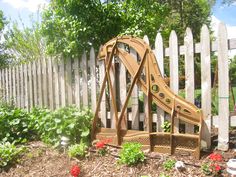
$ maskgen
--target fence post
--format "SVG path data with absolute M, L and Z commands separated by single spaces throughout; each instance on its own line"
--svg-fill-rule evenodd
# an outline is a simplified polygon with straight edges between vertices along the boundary
M 155 40 L 155 46 L 154 53 L 156 57 L 157 62 L 162 76 L 164 79 L 164 50 L 163 41 L 162 37 L 160 33 L 158 33 Z M 159 132 L 163 131 L 162 127 L 161 127 L 164 123 L 164 117 L 165 113 L 161 108 L 157 106 L 157 131 Z
M 194 58 L 193 41 L 193 37 L 192 32 L 190 28 L 187 28 L 185 34 L 184 40 L 185 52 L 185 90 L 185 96 L 186 100 L 194 104 L 194 91 L 195 87 L 194 78 Z M 185 126 L 185 132 L 188 133 L 194 133 L 194 126 L 188 123 L 186 123 Z
M 90 70 L 91 86 L 91 107 L 93 112 L 95 112 L 96 108 L 97 94 L 97 85 L 96 80 L 97 82 L 96 67 L 96 61 L 95 54 L 93 46 L 90 51 Z
M 83 107 L 88 107 L 88 77 L 87 73 L 88 75 L 87 70 L 88 70 L 87 61 L 86 53 L 85 50 L 82 56 L 81 64 L 80 67 L 81 65 L 82 75 L 82 97 Z
M 201 57 L 201 103 L 203 114 L 204 122 L 203 120 L 202 134 L 202 138 L 204 142 L 205 140 L 205 144 L 201 144 L 203 148 L 210 148 L 211 144 L 211 71 L 210 44 L 210 40 L 209 31 L 206 25 L 204 25 L 201 30 Z
M 229 144 L 229 93 L 229 79 L 228 58 L 228 49 L 227 30 L 225 24 L 221 23 L 219 24 L 218 33 L 218 69 L 219 81 L 218 79 L 219 86 L 219 90 L 218 94 L 219 98 L 219 117 L 218 142 L 218 149 L 224 151 L 228 150 Z
M 178 94 L 179 88 L 179 78 L 178 71 L 179 73 L 178 64 L 178 42 L 176 32 L 172 30 L 170 35 L 169 42 L 169 49 L 170 67 L 170 87 L 172 91 L 176 94 Z M 177 133 L 179 132 L 179 120 L 177 119 L 175 119 L 174 128 L 174 132 Z

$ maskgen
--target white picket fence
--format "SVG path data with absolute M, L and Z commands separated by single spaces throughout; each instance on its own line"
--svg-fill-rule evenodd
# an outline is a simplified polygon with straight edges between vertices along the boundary
M 195 88 L 194 81 L 194 60 L 196 54 L 200 54 L 201 62 L 201 104 L 204 115 L 203 141 L 208 148 L 211 144 L 211 130 L 212 122 L 218 126 L 218 148 L 222 150 L 228 149 L 229 135 L 229 83 L 228 60 L 228 50 L 236 49 L 236 39 L 227 39 L 227 31 L 225 25 L 221 23 L 219 27 L 217 39 L 211 43 L 208 27 L 204 25 L 202 28 L 199 43 L 194 43 L 191 29 L 187 28 L 184 39 L 183 45 L 179 46 L 177 36 L 174 30 L 170 33 L 169 45 L 166 49 L 163 45 L 163 39 L 159 32 L 156 37 L 154 51 L 162 74 L 164 75 L 164 59 L 169 59 L 170 81 L 170 87 L 174 93 L 178 94 L 179 90 L 179 62 L 180 56 L 184 56 L 185 70 L 185 95 L 187 100 L 194 103 L 194 92 Z M 9 68 L 2 69 L 0 72 L 0 85 L 2 97 L 5 101 L 12 103 L 19 107 L 29 109 L 35 106 L 46 107 L 54 109 L 67 105 L 76 104 L 79 108 L 91 106 L 93 112 L 96 107 L 96 102 L 99 91 L 99 86 L 105 74 L 104 63 L 96 61 L 96 57 L 93 47 L 88 55 L 84 52 L 81 59 L 72 59 L 58 60 L 55 58 L 42 58 L 34 62 Z M 218 55 L 218 78 L 219 114 L 216 118 L 218 119 L 218 123 L 212 119 L 211 108 L 211 53 L 217 51 Z M 133 91 L 130 111 L 126 110 L 126 115 L 132 129 L 142 129 L 139 122 L 144 122 L 146 114 L 139 111 L 139 89 L 136 85 Z M 119 102 L 121 108 L 126 96 L 128 83 L 126 73 L 126 68 L 121 64 L 117 69 L 113 62 L 113 69 L 119 72 L 117 81 L 116 76 L 111 73 L 112 82 L 115 89 L 115 84 L 119 83 L 119 89 L 116 91 L 119 96 Z M 100 110 L 101 123 L 106 127 L 110 126 L 114 127 L 114 121 L 110 119 L 114 111 L 109 106 L 109 97 L 103 95 Z M 161 126 L 166 118 L 165 113 L 159 107 L 153 117 L 153 121 L 156 125 L 156 131 L 162 131 Z M 193 126 L 187 124 L 185 127 L 187 132 L 193 133 Z M 130 52 L 133 56 L 137 57 L 136 53 L 131 47 Z M 144 96 L 144 110 L 147 110 L 146 98 Z M 231 117 L 231 124 L 235 126 L 235 117 Z M 178 131 L 179 124 L 176 120 L 175 130 Z M 143 39 L 149 44 L 147 35 Z M 145 125 L 143 124 L 145 130 Z

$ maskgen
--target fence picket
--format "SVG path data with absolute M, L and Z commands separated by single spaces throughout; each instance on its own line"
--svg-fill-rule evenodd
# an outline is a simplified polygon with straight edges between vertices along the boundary
M 194 80 L 194 56 L 193 41 L 193 37 L 192 32 L 190 28 L 187 28 L 185 34 L 184 40 L 185 52 L 185 99 L 190 102 L 194 104 L 194 91 L 195 87 Z M 194 133 L 194 126 L 190 124 L 186 123 L 185 126 L 185 132 L 188 133 Z
M 37 80 L 37 72 L 36 65 L 36 61 L 33 61 L 32 65 L 32 69 L 33 81 L 33 96 L 34 98 L 33 103 L 34 101 L 33 105 L 35 106 L 38 105 L 38 96 L 37 87 L 38 89 Z
M 38 88 L 37 86 L 38 90 L 38 103 L 40 107 L 43 107 L 43 101 L 42 86 L 42 74 L 41 67 L 42 69 L 41 60 L 38 60 L 37 65 L 37 84 Z
M 20 66 L 20 90 L 21 104 L 21 108 L 24 108 L 25 104 L 23 103 L 25 103 L 24 96 L 24 67 L 22 63 Z
M 93 112 L 95 112 L 96 108 L 97 93 L 97 89 L 96 78 L 97 78 L 96 73 L 96 62 L 94 48 L 92 47 L 90 51 L 90 70 L 91 86 L 91 107 Z
M 161 73 L 164 78 L 164 54 L 163 41 L 162 37 L 160 33 L 158 33 L 156 37 L 155 44 L 154 54 L 155 54 L 158 65 Z M 163 110 L 159 107 L 157 107 L 157 131 L 159 132 L 163 131 L 163 128 L 161 127 L 164 123 L 165 114 Z
M 1 73 L 2 75 L 2 93 L 3 95 L 2 96 L 4 101 L 6 101 L 6 88 L 5 87 L 6 83 L 5 78 L 6 80 L 5 75 L 5 69 L 2 69 Z
M 33 78 L 32 71 L 32 64 L 31 61 L 28 65 L 28 72 L 29 86 L 29 108 L 33 108 L 34 106 L 33 101 L 34 103 L 33 98 L 33 85 L 32 76 Z
M 27 64 L 23 65 L 24 75 L 24 79 L 23 77 L 24 81 L 24 87 L 23 85 L 24 89 L 24 108 L 28 110 L 29 112 L 29 106 L 28 101 L 29 97 L 28 93 L 29 95 L 28 88 L 28 78 L 27 65 L 25 65 Z
M 9 81 L 8 68 L 6 68 L 5 71 L 6 83 L 5 87 L 6 91 L 6 102 L 9 103 Z
M 80 110 L 81 99 L 80 98 L 80 71 L 79 64 L 79 60 L 77 57 L 74 61 L 74 65 L 75 81 L 75 103 Z
M 131 99 L 132 97 L 132 129 L 137 130 L 139 130 L 139 122 L 140 120 L 139 115 L 140 117 L 139 112 L 139 89 L 137 85 L 135 83 L 135 85 L 133 89 Z M 136 51 L 132 48 L 130 48 L 130 53 L 132 57 L 133 55 L 133 57 L 137 62 L 137 55 Z M 131 77 L 131 83 L 133 79 Z
M 48 68 L 47 72 L 48 78 L 48 92 L 49 106 L 52 111 L 54 108 L 54 102 L 53 87 L 53 82 L 54 84 L 53 78 L 53 74 L 52 63 L 52 59 L 51 57 L 46 61 L 48 61 L 48 65 L 47 70 Z
M 169 55 L 170 61 L 170 87 L 172 91 L 176 94 L 178 94 L 179 88 L 179 77 L 178 72 L 179 74 L 178 63 L 178 41 L 177 36 L 175 31 L 171 31 L 171 32 L 169 40 L 169 51 L 170 57 Z M 179 120 L 177 119 L 173 119 L 175 120 L 174 127 L 174 132 L 179 132 Z
M 59 80 L 60 84 L 60 89 L 61 101 L 61 105 L 62 107 L 66 106 L 65 90 L 65 65 L 64 60 L 63 58 L 60 62 L 60 67 L 59 65 L 60 70 L 59 73 L 60 77 L 59 75 L 60 79 L 59 77 L 60 82 Z
M 12 93 L 12 68 L 10 68 L 12 67 L 8 68 L 9 76 L 9 103 L 12 104 L 12 96 L 13 98 Z
M 201 103 L 203 114 L 203 118 L 204 120 L 202 129 L 202 139 L 206 142 L 203 146 L 203 148 L 209 148 L 211 144 L 211 133 L 210 135 L 211 129 L 211 75 L 210 71 L 211 71 L 210 67 L 211 69 L 210 46 L 210 40 L 209 31 L 206 25 L 204 25 L 201 30 L 200 41 L 201 39 Z
M 58 62 L 56 58 L 54 58 L 53 63 L 53 70 L 54 78 L 53 76 L 54 84 L 54 93 L 55 103 L 55 107 L 56 109 L 60 107 L 60 97 L 59 82 L 59 75 Z
M 229 146 L 229 76 L 228 55 L 228 49 L 227 30 L 225 24 L 221 23 L 219 24 L 218 33 L 218 71 L 219 79 L 218 77 L 219 88 L 218 92 L 219 100 L 219 120 L 220 120 L 218 132 L 219 132 L 218 139 L 218 149 L 225 151 L 228 150 Z
M 85 51 L 82 56 L 81 64 L 82 74 L 82 99 L 83 107 L 88 107 L 88 83 L 87 68 L 88 70 L 87 63 L 87 59 Z
M 0 70 L 0 99 L 3 99 L 3 85 L 2 74 L 2 70 Z
M 16 68 L 17 67 L 13 67 L 12 70 L 12 82 L 13 86 L 12 84 L 13 90 L 13 104 L 16 105 L 16 74 L 15 76 L 16 72 L 15 74 Z M 0 78 L 1 80 L 1 76 Z
M 73 99 L 72 84 L 72 63 L 71 58 L 67 58 L 66 65 L 66 70 L 65 75 L 66 73 L 66 80 L 65 78 L 66 84 L 66 96 L 67 104 L 69 105 L 73 104 Z
M 17 99 L 17 107 L 20 107 L 21 105 L 20 89 L 20 66 L 18 66 L 20 65 L 16 66 L 16 85 L 17 83 L 16 91 L 17 97 L 16 95 Z
M 48 59 L 44 58 L 40 61 L 42 61 L 42 76 L 43 92 L 43 103 L 44 107 L 48 107 L 48 90 L 47 85 L 48 87 L 47 76 L 47 62 L 46 60 Z

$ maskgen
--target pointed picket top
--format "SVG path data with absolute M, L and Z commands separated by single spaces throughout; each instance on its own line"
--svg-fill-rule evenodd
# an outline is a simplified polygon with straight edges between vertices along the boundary
M 149 45 L 150 44 L 149 41 L 148 36 L 146 35 L 144 35 L 143 40 Z
M 158 33 L 155 40 L 155 51 L 154 49 L 155 54 L 158 64 L 160 71 L 163 77 L 164 73 L 164 52 L 163 43 L 163 39 L 161 35 L 161 33 Z

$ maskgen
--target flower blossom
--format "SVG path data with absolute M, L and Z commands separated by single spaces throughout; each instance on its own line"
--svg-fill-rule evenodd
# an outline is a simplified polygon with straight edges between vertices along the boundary
M 73 177 L 78 177 L 80 173 L 80 169 L 79 166 L 75 165 L 71 168 L 70 173 Z

